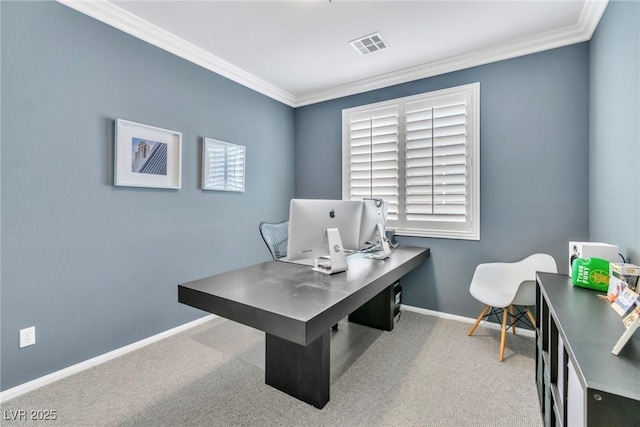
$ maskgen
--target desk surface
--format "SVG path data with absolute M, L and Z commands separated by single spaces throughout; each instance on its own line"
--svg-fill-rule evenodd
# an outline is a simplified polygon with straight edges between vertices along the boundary
M 598 292 L 588 289 L 573 286 L 569 276 L 547 273 L 538 273 L 540 287 L 548 302 L 549 309 L 556 322 L 558 330 L 569 352 L 573 363 L 586 387 L 623 396 L 640 401 L 640 338 L 637 331 L 617 356 L 611 353 L 614 346 L 625 330 L 621 317 L 610 307 L 610 303 L 597 298 Z
M 312 271 L 310 267 L 291 263 L 271 261 L 178 285 L 178 298 L 179 302 L 204 310 L 255 328 L 301 345 L 308 345 L 335 324 L 428 258 L 430 254 L 429 248 L 401 247 L 395 249 L 390 258 L 384 261 L 367 259 L 358 254 L 348 257 L 349 271 L 342 273 L 327 275 Z

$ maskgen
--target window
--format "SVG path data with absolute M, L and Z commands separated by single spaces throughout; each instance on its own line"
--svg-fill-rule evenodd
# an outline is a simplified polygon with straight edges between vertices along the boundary
M 389 201 L 388 227 L 394 229 L 397 235 L 405 235 L 480 240 L 479 211 L 479 83 L 467 85 L 343 110 L 343 199 L 382 198 Z

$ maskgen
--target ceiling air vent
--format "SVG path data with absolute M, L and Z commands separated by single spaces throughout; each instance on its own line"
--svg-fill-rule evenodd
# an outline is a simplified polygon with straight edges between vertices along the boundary
M 376 33 L 371 34 L 352 41 L 350 43 L 357 51 L 365 55 L 373 52 L 387 48 L 387 44 L 382 37 L 377 31 Z

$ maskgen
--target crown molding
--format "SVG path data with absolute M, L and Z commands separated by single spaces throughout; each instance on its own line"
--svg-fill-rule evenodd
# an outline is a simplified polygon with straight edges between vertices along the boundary
M 285 104 L 293 107 L 295 103 L 295 97 L 288 92 L 198 47 L 151 23 L 136 16 L 106 0 L 56 0 L 60 3 L 162 49 L 249 88 Z
M 587 40 L 590 40 L 605 10 L 609 0 L 587 0 L 582 11 L 577 25 L 583 33 L 587 36 Z
M 520 39 L 494 47 L 456 56 L 385 74 L 334 87 L 305 94 L 296 97 L 295 107 L 299 107 L 395 85 L 487 64 L 578 43 L 590 40 L 609 0 L 587 0 L 584 6 L 578 21 L 575 25 Z
M 296 96 L 150 23 L 120 8 L 107 0 L 57 0 L 58 2 L 191 62 L 269 97 L 292 107 L 299 107 L 434 76 L 569 45 L 590 40 L 609 0 L 586 0 L 577 23 L 568 27 L 513 41 L 499 46 L 468 53 L 373 77 L 330 88 L 310 92 Z

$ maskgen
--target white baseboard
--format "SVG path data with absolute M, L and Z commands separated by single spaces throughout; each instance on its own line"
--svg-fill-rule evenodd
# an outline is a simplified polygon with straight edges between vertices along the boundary
M 413 312 L 425 315 L 429 315 L 445 319 L 458 321 L 471 324 L 475 323 L 476 319 L 452 314 L 425 309 L 417 307 L 409 306 L 402 304 L 400 309 L 407 311 Z M 518 328 L 518 335 L 535 338 L 535 331 L 533 330 L 522 328 Z M 492 329 L 501 330 L 501 325 L 493 322 L 485 321 L 479 325 L 485 327 Z
M 211 314 L 198 319 L 125 346 L 52 373 L 4 391 L 0 393 L 0 403 L 4 402 L 36 389 L 85 370 L 101 364 L 138 349 L 199 325 L 218 317 L 218 316 Z
M 93 358 L 52 373 L 4 391 L 0 393 L 0 403 L 4 402 L 36 389 L 85 370 L 101 364 L 138 349 L 199 325 L 215 318 L 219 316 L 211 314 L 198 319 L 139 341 Z M 475 319 L 406 305 L 401 305 L 401 309 L 403 310 L 471 324 L 475 322 Z M 521 328 L 517 331 L 521 336 L 535 337 L 535 331 Z M 484 322 L 482 326 L 497 330 L 501 329 L 500 325 L 492 322 Z

